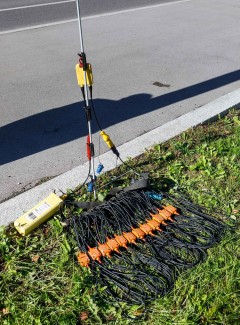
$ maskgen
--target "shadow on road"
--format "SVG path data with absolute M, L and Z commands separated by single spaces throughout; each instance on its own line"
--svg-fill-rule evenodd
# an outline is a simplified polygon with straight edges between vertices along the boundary
M 82 103 L 75 103 L 62 107 L 53 109 L 25 118 L 4 126 L 0 130 L 0 165 L 2 165 L 47 149 L 56 146 L 63 144 L 81 137 L 87 134 L 87 126 L 85 113 L 82 107 Z M 240 80 L 240 69 L 227 74 L 184 88 L 153 98 L 148 94 L 138 94 L 116 101 L 101 99 L 94 100 L 94 104 L 98 117 L 103 128 L 164 107 L 175 103 L 198 95 Z M 93 122 L 93 133 L 97 130 Z

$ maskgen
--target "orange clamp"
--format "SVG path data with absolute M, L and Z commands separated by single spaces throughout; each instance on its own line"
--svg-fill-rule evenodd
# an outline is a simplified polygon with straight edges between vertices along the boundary
M 163 225 L 167 225 L 164 220 L 166 219 L 161 215 L 159 214 L 150 214 L 153 218 L 155 220 L 158 222 Z
M 101 253 L 98 249 L 99 248 L 94 247 L 94 248 L 87 247 L 89 248 L 88 252 L 92 259 L 98 261 L 100 264 L 101 262 L 101 258 L 102 254 Z
M 144 232 L 147 236 L 148 235 L 154 236 L 154 234 L 152 232 L 152 228 L 149 224 L 145 223 L 147 224 L 141 224 L 140 227 Z
M 127 249 L 127 243 L 128 243 L 127 239 L 123 236 L 120 235 L 118 236 L 115 235 L 115 239 L 118 243 L 120 247 L 121 246 Z
M 169 206 L 163 206 L 165 210 L 169 211 L 171 214 L 179 215 L 178 211 L 177 213 L 177 208 L 176 208 L 171 205 L 167 205 Z
M 159 226 L 160 226 L 160 222 L 156 221 L 158 220 L 152 219 L 148 221 L 147 222 L 153 230 L 155 230 L 162 231 Z
M 110 254 L 112 250 L 111 249 L 107 244 L 101 244 L 99 243 L 98 247 L 97 247 L 100 252 L 104 258 L 104 256 L 106 256 L 110 258 L 111 257 Z
M 115 239 L 111 239 L 107 238 L 107 242 L 106 243 L 112 251 L 117 251 L 115 252 L 119 253 L 119 250 L 118 249 L 120 245 L 118 243 Z
M 131 232 L 126 232 L 128 233 L 123 232 L 123 236 L 127 239 L 128 243 L 135 244 L 136 242 L 137 237 Z
M 77 258 L 80 265 L 84 267 L 89 267 L 90 260 L 87 254 L 85 253 L 81 253 L 80 251 L 77 255 Z
M 161 209 L 163 210 L 157 209 L 159 214 L 163 216 L 165 220 L 175 221 L 170 217 L 172 216 L 171 212 L 167 211 L 169 210 Z
M 144 239 L 145 235 L 146 235 L 145 233 L 142 229 L 138 228 L 132 228 L 132 232 L 136 237 L 140 239 Z

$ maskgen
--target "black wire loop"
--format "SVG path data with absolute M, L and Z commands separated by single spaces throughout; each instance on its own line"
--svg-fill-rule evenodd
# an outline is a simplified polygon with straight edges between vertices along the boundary
M 163 209 L 165 204 L 149 196 L 149 190 L 138 190 L 127 192 L 120 192 L 114 197 L 89 211 L 79 214 L 75 213 L 71 215 L 71 230 L 75 235 L 77 246 L 81 252 L 86 252 L 90 260 L 90 267 L 96 282 L 105 288 L 101 293 L 102 298 L 108 301 L 115 301 L 143 305 L 159 296 L 163 296 L 172 289 L 177 276 L 182 269 L 190 268 L 203 261 L 206 257 L 206 250 L 216 244 L 222 237 L 226 228 L 224 223 L 207 214 L 204 210 L 185 199 L 172 196 L 166 193 L 160 193 L 168 204 L 174 204 L 178 209 L 178 214 L 172 216 L 173 220 L 165 223 L 160 230 L 153 230 L 154 236 L 146 235 L 144 240 L 137 239 L 135 244 L 128 243 L 127 248 L 119 247 L 119 252 L 111 252 L 111 258 L 102 257 L 101 262 L 94 260 L 87 252 L 90 247 L 96 247 L 100 244 L 104 244 L 110 238 L 115 238 L 115 235 L 120 235 L 124 232 L 131 232 L 132 227 L 136 228 L 150 220 L 152 214 L 156 214 L 159 209 Z

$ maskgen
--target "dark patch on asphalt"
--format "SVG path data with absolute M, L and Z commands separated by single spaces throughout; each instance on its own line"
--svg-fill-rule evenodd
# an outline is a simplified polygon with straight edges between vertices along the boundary
M 164 84 L 157 81 L 152 84 L 159 87 L 164 87 L 168 88 L 171 86 L 168 84 Z
M 44 132 L 47 133 L 53 133 L 60 132 L 58 131 L 62 128 L 61 127 L 57 127 L 51 128 L 52 127 L 45 129 Z

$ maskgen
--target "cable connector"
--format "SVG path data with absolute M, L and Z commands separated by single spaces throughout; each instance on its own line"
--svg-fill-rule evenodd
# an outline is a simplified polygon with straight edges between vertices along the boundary
M 78 52 L 79 60 L 79 66 L 83 68 L 84 71 L 88 70 L 87 69 L 87 65 L 86 54 L 83 52 L 79 53 Z
M 87 191 L 91 193 L 93 192 L 93 182 L 92 181 L 88 183 L 87 186 Z
M 118 151 L 112 141 L 109 135 L 105 133 L 102 129 L 102 131 L 100 131 L 100 135 L 101 135 L 104 141 L 107 145 L 118 158 L 120 155 Z
M 146 192 L 146 195 L 152 199 L 160 201 L 163 199 L 163 195 L 161 194 L 156 193 L 152 192 Z
M 100 174 L 104 167 L 101 163 L 100 163 L 97 168 L 96 173 L 99 174 Z

